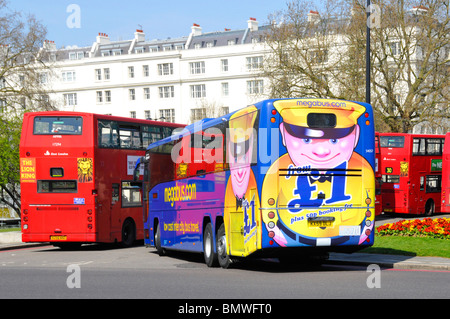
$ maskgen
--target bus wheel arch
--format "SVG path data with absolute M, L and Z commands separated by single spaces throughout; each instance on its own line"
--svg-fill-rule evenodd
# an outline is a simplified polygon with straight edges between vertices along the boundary
M 435 212 L 435 204 L 432 198 L 428 199 L 425 205 L 425 210 L 424 214 L 427 216 L 432 216 Z
M 134 221 L 131 217 L 127 217 L 123 223 L 122 228 L 122 238 L 121 245 L 124 247 L 131 247 L 136 239 L 136 225 Z

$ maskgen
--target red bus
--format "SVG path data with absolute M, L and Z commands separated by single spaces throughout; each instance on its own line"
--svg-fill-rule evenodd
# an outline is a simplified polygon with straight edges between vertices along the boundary
M 177 124 L 86 113 L 53 111 L 28 113 L 24 115 L 20 147 L 22 242 L 47 242 L 60 247 L 75 247 L 85 243 L 102 243 L 120 242 L 124 246 L 131 246 L 135 240 L 143 239 L 143 211 L 144 207 L 141 192 L 142 181 L 133 181 L 133 171 L 136 160 L 144 155 L 148 145 L 170 135 L 175 128 L 185 126 Z
M 445 137 L 445 141 L 443 153 L 442 172 L 442 203 L 441 212 L 450 213 L 450 132 L 448 132 Z
M 383 213 L 421 214 L 430 215 L 441 209 L 442 158 L 444 142 L 444 135 L 431 135 L 396 133 L 379 133 L 380 139 L 381 155 L 380 153 L 381 165 L 382 183 L 381 188 Z

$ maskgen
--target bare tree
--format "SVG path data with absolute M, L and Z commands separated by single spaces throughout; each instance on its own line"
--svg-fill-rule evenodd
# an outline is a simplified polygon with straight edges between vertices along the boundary
M 48 55 L 42 48 L 46 34 L 45 27 L 31 15 L 24 18 L 22 13 L 10 10 L 5 0 L 0 0 L 0 128 L 0 203 L 12 207 L 20 216 L 20 209 L 19 146 L 23 114 L 28 111 L 53 109 L 48 96 L 48 91 L 45 84 L 51 74 L 51 69 L 45 61 L 48 61 Z
M 409 132 L 416 125 L 421 124 L 434 125 L 442 131 L 448 130 L 448 119 L 450 119 L 448 82 L 449 62 L 449 7 L 448 0 L 375 0 L 371 2 L 379 9 L 376 23 L 371 25 L 371 73 L 372 103 L 375 109 L 377 129 L 383 131 Z M 270 80 L 272 97 L 323 97 L 365 101 L 366 47 L 366 31 L 367 21 L 365 0 L 322 1 L 318 8 L 308 1 L 299 0 L 288 3 L 286 10 L 270 16 L 271 21 L 275 21 L 266 36 L 268 46 L 271 52 L 265 62 L 263 75 Z

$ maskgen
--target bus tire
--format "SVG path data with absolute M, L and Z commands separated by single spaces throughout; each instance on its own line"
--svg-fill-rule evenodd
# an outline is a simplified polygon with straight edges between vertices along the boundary
M 122 227 L 122 239 L 121 246 L 127 248 L 132 246 L 136 238 L 136 231 L 134 223 L 131 219 L 126 219 Z
M 166 252 L 164 248 L 162 248 L 161 243 L 161 235 L 160 231 L 159 222 L 156 227 L 155 238 L 154 237 L 155 247 L 159 256 L 163 256 L 166 255 Z
M 205 262 L 208 267 L 215 267 L 218 265 L 217 254 L 214 250 L 214 238 L 211 223 L 208 223 L 205 228 L 203 235 L 203 244 L 204 258 Z
M 219 265 L 223 268 L 226 269 L 230 266 L 231 262 L 231 258 L 230 257 L 227 253 L 227 248 L 226 237 L 224 225 L 222 223 L 217 232 L 216 241 L 217 253 Z
M 432 216 L 434 214 L 435 210 L 435 204 L 433 200 L 431 199 L 430 199 L 426 202 L 425 209 L 425 215 L 428 216 Z

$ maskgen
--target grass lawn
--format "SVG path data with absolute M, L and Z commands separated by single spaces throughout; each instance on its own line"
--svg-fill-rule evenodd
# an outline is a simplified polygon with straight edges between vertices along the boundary
M 21 231 L 21 228 L 19 227 L 15 228 L 10 228 L 0 229 L 0 232 L 6 232 L 17 231 Z
M 390 254 L 412 256 L 429 256 L 450 258 L 450 240 L 421 237 L 387 236 L 375 236 L 374 246 L 359 251 L 365 253 Z

